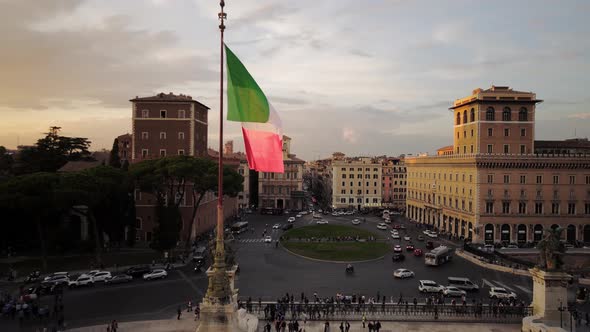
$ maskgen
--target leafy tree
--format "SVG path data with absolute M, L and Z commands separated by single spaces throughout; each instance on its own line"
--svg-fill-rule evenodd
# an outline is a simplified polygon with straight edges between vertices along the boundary
M 4 146 L 0 146 L 0 181 L 4 178 L 6 178 L 12 173 L 11 169 L 14 161 L 13 160 L 12 155 L 8 154 L 7 150 Z
M 113 146 L 110 152 L 109 165 L 110 166 L 116 168 L 121 168 L 121 163 L 119 155 L 119 142 L 117 138 L 115 138 L 113 144 Z

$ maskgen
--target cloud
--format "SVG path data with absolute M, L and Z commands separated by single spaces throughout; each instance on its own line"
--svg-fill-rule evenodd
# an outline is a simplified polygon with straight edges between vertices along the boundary
M 357 143 L 358 137 L 358 135 L 355 129 L 349 128 L 342 128 L 342 138 L 345 142 L 352 143 Z
M 590 112 L 587 112 L 583 113 L 577 113 L 568 115 L 568 118 L 575 119 L 577 119 L 590 120 Z

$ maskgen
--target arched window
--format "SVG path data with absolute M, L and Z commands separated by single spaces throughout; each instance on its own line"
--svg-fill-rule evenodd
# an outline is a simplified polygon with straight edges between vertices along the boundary
M 511 109 L 509 107 L 505 107 L 502 114 L 502 121 L 511 121 Z
M 460 125 L 461 123 L 461 115 L 459 111 L 457 114 L 456 123 L 456 125 Z
M 527 109 L 524 107 L 522 107 L 519 112 L 519 121 L 528 121 L 528 116 Z
M 473 107 L 470 112 L 470 121 L 473 122 L 475 121 L 475 111 Z
M 463 113 L 463 122 L 464 124 L 467 123 L 467 113 L 465 110 Z
M 495 121 L 495 111 L 493 107 L 488 107 L 486 111 L 486 121 Z

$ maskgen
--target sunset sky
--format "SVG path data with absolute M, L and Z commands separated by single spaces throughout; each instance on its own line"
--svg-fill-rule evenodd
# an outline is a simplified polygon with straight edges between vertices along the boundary
M 373 155 L 427 152 L 452 143 L 452 114 L 448 109 L 455 99 L 467 96 L 477 87 L 486 88 L 492 85 L 507 85 L 517 90 L 532 91 L 545 102 L 538 106 L 536 139 L 560 139 L 590 136 L 590 2 L 541 0 L 520 1 L 420 0 L 226 0 L 227 21 L 226 42 L 250 71 L 283 119 L 285 134 L 292 137 L 292 151 L 304 159 L 315 159 L 339 151 L 352 155 Z M 62 126 L 64 135 L 88 137 L 93 143 L 92 150 L 110 148 L 115 137 L 131 130 L 130 98 L 165 92 L 189 94 L 210 108 L 209 146 L 217 147 L 219 100 L 219 33 L 217 20 L 218 0 L 0 0 L 0 115 L 0 144 L 13 149 L 18 144 L 32 144 L 52 125 Z M 238 123 L 227 123 L 225 140 L 234 139 L 239 151 L 243 145 Z

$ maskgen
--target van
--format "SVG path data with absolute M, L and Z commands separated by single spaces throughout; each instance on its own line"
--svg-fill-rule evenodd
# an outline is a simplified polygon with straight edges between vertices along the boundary
M 478 291 L 479 287 L 477 284 L 473 283 L 470 279 L 466 278 L 454 277 L 448 277 L 448 282 L 449 286 L 453 286 L 466 291 Z

